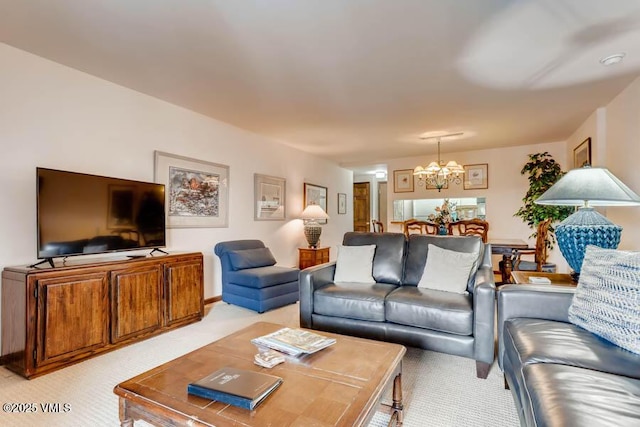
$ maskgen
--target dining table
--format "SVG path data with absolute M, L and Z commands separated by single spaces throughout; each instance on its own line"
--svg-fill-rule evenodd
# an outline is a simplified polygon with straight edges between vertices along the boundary
M 507 239 L 497 238 L 495 239 L 489 239 L 488 243 L 490 243 L 492 254 L 497 255 L 502 255 L 502 262 L 500 265 L 500 272 L 503 285 L 511 282 L 511 272 L 513 267 L 512 260 L 515 251 L 529 248 L 528 243 L 521 239 Z

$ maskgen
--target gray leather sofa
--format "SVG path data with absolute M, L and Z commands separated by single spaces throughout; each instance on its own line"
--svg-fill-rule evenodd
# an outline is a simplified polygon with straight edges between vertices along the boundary
M 401 233 L 345 233 L 343 245 L 376 245 L 373 263 L 373 276 L 377 283 L 369 285 L 358 283 L 334 283 L 335 262 L 309 268 L 300 272 L 300 322 L 302 327 L 386 341 L 476 359 L 477 377 L 486 378 L 495 356 L 494 343 L 495 286 L 491 263 L 491 249 L 477 237 L 411 235 L 408 240 Z M 429 243 L 445 249 L 477 254 L 467 285 L 467 294 L 461 294 L 416 287 L 423 273 Z
M 576 288 L 546 285 L 507 285 L 498 290 L 498 304 L 499 364 L 504 373 L 506 384 L 512 391 L 522 426 L 640 426 L 640 356 L 619 347 L 569 322 L 567 314 Z

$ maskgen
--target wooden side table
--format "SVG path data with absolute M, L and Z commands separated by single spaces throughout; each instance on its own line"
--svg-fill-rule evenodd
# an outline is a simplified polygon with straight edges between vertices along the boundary
M 299 248 L 299 267 L 301 270 L 310 267 L 320 264 L 329 262 L 330 250 L 329 246 L 322 248 Z
M 514 284 L 531 284 L 528 277 L 545 277 L 550 280 L 552 285 L 565 286 L 576 287 L 577 283 L 573 281 L 570 274 L 556 273 L 552 273 L 532 271 L 512 271 L 511 274 Z

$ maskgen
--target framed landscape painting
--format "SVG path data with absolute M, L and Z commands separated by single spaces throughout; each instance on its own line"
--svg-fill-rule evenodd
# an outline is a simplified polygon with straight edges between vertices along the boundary
M 165 185 L 165 200 L 166 222 L 167 228 L 224 227 L 228 227 L 228 205 L 229 167 L 225 165 L 189 158 L 164 152 L 156 151 L 154 169 L 155 181 Z
M 574 156 L 574 168 L 580 168 L 586 165 L 591 165 L 591 139 L 590 137 L 586 139 L 573 150 Z
M 327 210 L 327 187 L 325 187 L 307 183 L 304 183 L 304 204 L 303 209 L 312 204 L 317 204 L 323 209 L 326 214 Z M 325 219 L 316 221 L 320 224 L 326 224 L 327 220 Z
M 414 192 L 414 178 L 412 169 L 406 169 L 404 170 L 393 170 L 394 178 L 394 193 L 405 192 Z
M 284 220 L 286 216 L 286 201 L 285 197 L 286 191 L 286 183 L 285 179 L 256 173 L 254 176 L 254 220 Z

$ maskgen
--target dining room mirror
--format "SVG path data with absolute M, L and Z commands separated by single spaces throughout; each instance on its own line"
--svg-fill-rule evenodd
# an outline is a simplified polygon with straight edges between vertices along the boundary
M 401 222 L 413 218 L 421 220 L 427 220 L 429 215 L 437 213 L 435 208 L 443 205 L 445 198 L 435 198 L 431 199 L 393 200 L 393 221 Z M 454 220 L 469 219 L 477 218 L 482 219 L 486 219 L 486 198 L 482 197 L 480 198 L 448 198 L 451 205 L 455 207 L 452 216 Z

